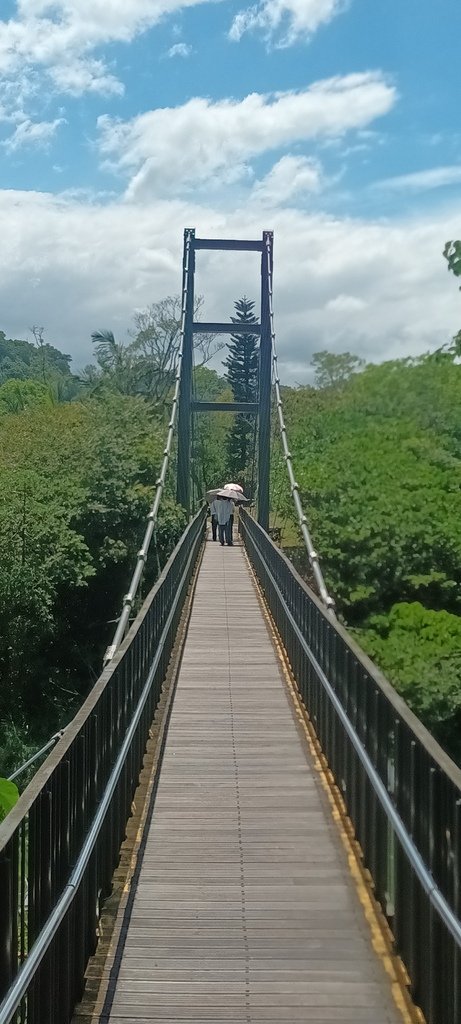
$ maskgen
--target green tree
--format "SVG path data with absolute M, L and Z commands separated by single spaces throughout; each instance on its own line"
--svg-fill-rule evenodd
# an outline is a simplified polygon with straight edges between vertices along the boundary
M 348 622 L 360 622 L 373 611 L 386 613 L 398 600 L 418 601 L 435 610 L 444 608 L 454 613 L 460 609 L 458 590 L 461 579 L 461 528 L 459 514 L 459 490 L 461 483 L 461 376 L 455 363 L 425 359 L 415 361 L 405 360 L 369 367 L 339 387 L 315 391 L 298 389 L 285 392 L 286 419 L 296 474 L 314 538 L 330 585 Z M 278 474 L 284 514 L 294 522 L 291 498 L 286 485 L 284 465 L 276 465 L 273 472 Z
M 284 389 L 284 401 L 289 440 L 302 499 L 327 582 L 345 622 L 357 631 L 360 643 L 389 677 L 404 698 L 451 754 L 461 762 L 461 659 L 459 654 L 461 631 L 461 521 L 458 508 L 461 485 L 461 372 L 452 356 L 440 358 L 433 354 L 368 366 L 337 387 Z M 294 529 L 295 519 L 283 461 L 275 459 L 272 466 L 272 488 L 281 506 L 280 519 L 286 518 Z M 301 548 L 302 574 L 309 576 L 305 553 Z
M 393 683 L 411 708 L 455 759 L 461 760 L 461 618 L 445 611 L 431 611 L 418 602 L 394 604 L 387 615 L 377 615 L 370 618 L 362 629 L 356 631 L 357 640 Z
M 202 500 L 207 490 L 223 484 L 230 475 L 228 461 L 227 440 L 233 421 L 233 413 L 211 411 L 194 413 L 192 435 L 192 460 L 191 469 L 196 496 Z M 193 394 L 195 399 L 206 401 L 232 402 L 234 396 L 225 379 L 206 366 L 199 366 L 193 370 Z
M 38 380 L 30 379 L 25 379 L 21 380 L 10 378 L 0 385 L 0 413 L 18 413 L 34 406 L 53 404 L 54 398 L 53 389 Z
M 445 245 L 443 254 L 447 261 L 449 271 L 453 272 L 456 277 L 461 277 L 461 241 L 457 240 L 450 240 Z
M 194 398 L 201 400 L 208 401 L 221 400 L 223 391 L 229 389 L 225 378 L 221 376 L 214 370 L 205 365 L 195 366 L 193 372 L 193 390 Z
M 99 330 L 92 332 L 91 339 L 95 346 L 97 363 L 100 371 L 99 375 L 94 373 L 94 367 L 87 368 L 83 378 L 86 383 L 100 385 L 101 383 L 122 394 L 133 394 L 136 390 L 135 382 L 134 361 L 129 346 L 115 340 L 113 332 L 109 330 Z
M 14 751 L 37 746 L 70 718 L 100 670 L 103 651 L 110 639 L 145 526 L 145 520 L 153 497 L 164 446 L 165 424 L 144 399 L 105 392 L 87 401 L 56 405 L 40 405 L 0 416 L 0 677 L 0 756 L 8 761 L 0 764 L 0 773 L 18 765 L 11 762 Z M 171 477 L 162 504 L 156 539 L 143 584 L 145 594 L 185 526 L 184 513 L 174 502 Z
M 258 396 L 259 349 L 257 334 L 239 333 L 236 329 L 227 346 L 229 354 L 223 365 L 227 368 L 226 377 L 236 402 L 257 402 Z M 242 483 L 247 492 L 251 490 L 252 459 L 255 449 L 255 436 L 256 422 L 255 417 L 244 413 L 235 415 L 233 424 L 229 432 L 227 446 L 228 466 L 230 474 Z M 255 303 L 245 296 L 234 303 L 236 315 L 230 318 L 235 325 L 258 322 L 254 312 Z
M 314 368 L 315 372 L 315 387 L 320 388 L 334 387 L 345 383 L 354 374 L 362 370 L 365 364 L 364 360 L 348 352 L 338 354 L 326 351 L 313 353 L 311 364 Z
M 138 392 L 154 397 L 156 401 L 162 401 L 167 395 L 173 383 L 174 373 L 181 321 L 181 296 L 167 296 L 134 315 L 135 332 L 129 351 L 134 355 L 138 388 Z M 195 334 L 194 341 L 194 356 L 197 368 L 204 367 L 224 344 L 212 334 Z M 194 320 L 199 321 L 204 300 L 202 296 L 197 296 L 194 305 Z
M 461 241 L 457 240 L 447 242 L 444 249 L 443 254 L 448 263 L 448 269 L 457 277 L 461 277 Z M 451 345 L 445 346 L 437 352 L 447 352 L 451 354 L 453 358 L 461 355 L 461 329 L 453 338 Z
M 44 341 L 42 328 L 32 328 L 37 344 L 17 339 L 7 339 L 4 332 L 0 331 L 0 385 L 12 379 L 17 380 L 30 380 L 39 381 L 52 392 L 56 400 L 62 401 L 72 399 L 79 391 L 78 379 L 71 373 L 70 367 L 71 357 L 62 352 Z
M 133 339 L 125 343 L 116 341 L 111 330 L 99 330 L 92 333 L 92 340 L 95 345 L 97 367 L 87 366 L 82 375 L 82 380 L 93 394 L 103 386 L 123 394 L 142 395 L 159 405 L 164 403 L 173 386 L 181 323 L 181 296 L 169 296 L 134 314 L 134 330 L 130 332 Z M 194 353 L 203 367 L 221 347 L 222 343 L 209 334 L 198 334 Z M 194 318 L 198 320 L 204 297 L 198 296 L 195 301 Z

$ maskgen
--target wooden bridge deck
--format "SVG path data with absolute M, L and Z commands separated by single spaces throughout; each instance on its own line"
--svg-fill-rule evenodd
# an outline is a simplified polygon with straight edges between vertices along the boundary
M 402 1024 L 402 1017 L 393 998 L 391 980 L 371 943 L 371 933 L 349 870 L 346 854 L 307 746 L 296 724 L 294 709 L 241 546 L 228 549 L 207 541 L 196 590 L 155 803 L 133 900 L 122 927 L 118 950 L 111 954 L 112 982 L 101 1020 L 115 1024 L 150 1022 L 230 1022 L 234 1024 L 344 1021 L 371 1024 Z

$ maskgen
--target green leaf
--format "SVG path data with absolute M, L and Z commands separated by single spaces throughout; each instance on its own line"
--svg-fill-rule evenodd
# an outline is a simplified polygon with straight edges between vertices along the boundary
M 0 778 L 0 821 L 2 821 L 10 811 L 16 803 L 19 797 L 19 792 L 17 786 L 12 782 L 4 778 Z

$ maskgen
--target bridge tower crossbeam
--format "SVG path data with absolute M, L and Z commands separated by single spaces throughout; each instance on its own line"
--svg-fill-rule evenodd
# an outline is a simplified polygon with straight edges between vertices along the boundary
M 190 473 L 191 451 L 191 417 L 194 412 L 217 411 L 235 411 L 257 416 L 258 420 L 258 522 L 267 531 L 269 524 L 270 422 L 272 346 L 270 314 L 268 257 L 272 269 L 273 257 L 273 232 L 264 230 L 261 240 L 211 239 L 195 237 L 195 229 L 186 229 L 184 233 L 183 285 L 186 295 L 186 308 L 179 402 L 177 499 L 190 515 L 191 494 Z M 259 322 L 248 324 L 194 322 L 194 297 L 195 255 L 197 250 L 242 251 L 252 251 L 261 253 L 261 309 Z M 258 402 L 212 403 L 192 400 L 192 372 L 194 335 L 200 333 L 230 334 L 235 333 L 248 333 L 260 336 Z

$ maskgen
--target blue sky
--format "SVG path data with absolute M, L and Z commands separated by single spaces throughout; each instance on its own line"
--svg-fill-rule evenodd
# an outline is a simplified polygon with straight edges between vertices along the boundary
M 431 0 L 263 0 L 259 3 L 149 0 L 4 0 L 0 22 L 0 199 L 3 230 L 0 283 L 0 328 L 26 336 L 29 324 L 43 321 L 50 341 L 72 352 L 78 365 L 90 355 L 89 331 L 102 324 L 126 333 L 133 313 L 178 287 L 182 227 L 192 224 L 200 233 L 244 235 L 275 227 L 281 357 L 287 379 L 309 379 L 309 355 L 320 348 L 350 349 L 372 359 L 415 353 L 440 344 L 459 328 L 457 284 L 448 278 L 441 253 L 445 239 L 460 236 L 461 144 L 458 73 L 461 6 L 458 0 L 445 0 L 443 11 Z M 243 264 L 223 274 L 212 260 L 202 268 L 207 313 L 229 306 L 242 290 L 257 290 L 257 275 Z

